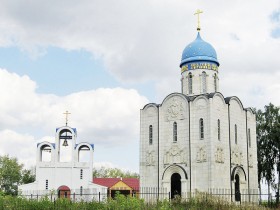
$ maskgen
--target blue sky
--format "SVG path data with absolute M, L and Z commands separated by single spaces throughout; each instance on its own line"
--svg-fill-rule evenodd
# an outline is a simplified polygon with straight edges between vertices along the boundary
M 31 80 L 36 81 L 37 85 L 37 93 L 55 93 L 56 95 L 63 96 L 74 92 L 95 89 L 100 87 L 107 88 L 119 87 L 130 88 L 136 87 L 140 93 L 147 93 L 147 97 L 153 99 L 154 93 L 152 82 L 145 82 L 144 84 L 132 85 L 118 82 L 108 71 L 103 64 L 102 59 L 95 59 L 91 53 L 84 50 L 73 50 L 67 51 L 60 48 L 50 47 L 44 50 L 42 54 L 35 58 L 16 47 L 0 48 L 0 59 L 1 67 L 18 74 L 22 76 L 27 74 Z
M 109 76 L 107 72 L 105 71 L 101 60 L 95 60 L 91 54 L 85 51 L 80 50 L 66 51 L 62 49 L 52 47 L 45 49 L 45 53 L 37 58 L 33 58 L 16 47 L 0 49 L 0 62 L 3 68 L 5 68 L 20 75 L 28 75 L 32 81 L 36 81 L 37 85 L 37 93 L 54 93 L 57 95 L 65 95 L 81 90 L 88 90 L 100 87 L 112 87 L 118 85 L 114 78 Z M 72 85 L 74 81 L 75 85 Z
M 261 108 L 270 102 L 279 106 L 280 98 L 275 94 L 280 92 L 279 54 L 280 40 L 279 1 L 273 0 L 268 4 L 263 1 L 236 1 L 226 2 L 219 0 L 208 2 L 196 0 L 117 1 L 92 0 L 76 1 L 69 0 L 53 1 L 38 1 L 32 0 L 25 2 L 18 0 L 13 1 L 1 0 L 0 17 L 0 93 L 1 97 L 0 110 L 0 155 L 8 154 L 16 157 L 27 167 L 35 166 L 36 143 L 46 140 L 54 142 L 55 128 L 65 124 L 63 113 L 67 110 L 72 113 L 69 120 L 69 125 L 78 128 L 78 141 L 86 141 L 95 144 L 94 164 L 121 168 L 138 172 L 139 166 L 139 143 L 140 109 L 148 102 L 161 103 L 165 96 L 173 92 L 180 92 L 180 72 L 179 65 L 182 51 L 186 45 L 196 38 L 196 18 L 193 14 L 198 8 L 204 11 L 201 17 L 201 35 L 204 40 L 212 44 L 216 50 L 220 64 L 219 76 L 220 80 L 220 90 L 225 97 L 234 95 L 239 97 L 245 107 Z

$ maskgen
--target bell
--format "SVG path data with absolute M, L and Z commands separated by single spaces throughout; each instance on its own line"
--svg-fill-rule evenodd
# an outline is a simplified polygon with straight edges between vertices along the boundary
M 62 146 L 66 146 L 64 147 L 68 146 L 67 140 L 65 139 L 62 145 Z

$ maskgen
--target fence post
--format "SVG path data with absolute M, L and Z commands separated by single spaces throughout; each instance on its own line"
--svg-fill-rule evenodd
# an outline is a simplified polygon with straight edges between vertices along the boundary
M 171 199 L 171 193 L 170 192 L 168 193 L 169 197 L 169 202 Z
M 240 194 L 240 206 L 241 204 L 242 197 L 240 192 Z
M 99 190 L 98 196 L 99 204 L 100 202 L 100 192 Z
M 249 198 L 248 197 L 249 200 L 249 204 L 251 202 L 251 198 L 250 191 L 252 190 L 248 190 L 248 194 Z

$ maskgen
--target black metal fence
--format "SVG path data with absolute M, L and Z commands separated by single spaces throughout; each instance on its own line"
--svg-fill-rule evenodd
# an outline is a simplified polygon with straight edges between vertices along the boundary
M 257 204 L 266 203 L 269 207 L 275 202 L 276 198 L 270 194 L 244 194 L 238 193 L 240 194 L 220 193 L 212 193 L 192 192 L 194 193 L 179 194 L 174 197 L 182 200 L 187 201 L 193 198 L 204 199 L 204 200 L 211 199 L 219 199 L 231 202 L 234 202 L 238 204 L 249 203 L 253 203 Z M 54 202 L 60 198 L 65 198 L 69 199 L 74 202 L 84 201 L 88 201 L 105 202 L 109 199 L 114 198 L 114 195 L 109 192 L 84 193 L 70 193 L 64 196 L 60 196 L 56 193 L 40 193 L 20 195 L 20 197 L 24 197 L 31 200 L 36 200 L 38 201 L 42 199 L 48 199 Z M 173 198 L 171 192 L 140 192 L 134 191 L 131 193 L 126 193 L 125 195 L 139 198 L 143 199 L 146 203 L 154 203 L 160 200 L 167 200 L 171 201 Z M 121 191 L 118 193 L 122 194 Z

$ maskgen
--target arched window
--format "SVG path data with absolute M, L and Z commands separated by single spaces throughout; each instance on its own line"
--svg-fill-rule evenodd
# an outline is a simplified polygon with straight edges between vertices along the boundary
M 153 128 L 151 124 L 149 127 L 149 144 L 151 145 L 153 142 Z
M 177 124 L 175 121 L 173 124 L 173 142 L 177 142 Z
M 81 169 L 80 172 L 80 179 L 83 179 L 83 169 Z
M 214 91 L 217 92 L 217 74 L 214 74 Z
M 84 187 L 80 186 L 80 194 L 82 197 L 83 193 L 83 188 Z
M 202 72 L 202 93 L 206 93 L 206 73 L 204 72 Z
M 220 137 L 220 120 L 219 118 L 217 122 L 218 134 L 218 140 L 220 141 L 221 140 Z
M 237 144 L 237 125 L 235 123 L 235 144 Z
M 251 146 L 251 138 L 250 129 L 248 129 L 248 142 L 250 148 Z
M 200 135 L 200 139 L 204 139 L 204 123 L 202 118 L 200 118 L 199 123 L 199 129 Z
M 48 180 L 46 180 L 46 188 L 44 189 L 48 190 L 49 186 L 48 184 Z
M 193 77 L 191 73 L 189 73 L 188 80 L 188 84 L 189 94 L 192 94 L 193 90 L 192 89 L 192 77 Z

